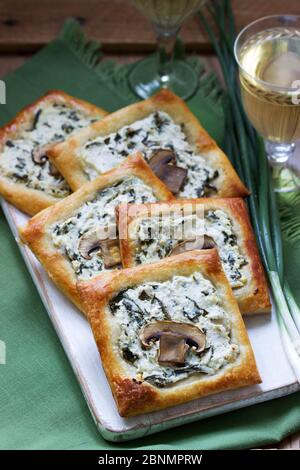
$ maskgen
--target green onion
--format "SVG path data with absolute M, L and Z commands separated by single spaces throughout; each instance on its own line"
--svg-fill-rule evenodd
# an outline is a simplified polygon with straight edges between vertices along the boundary
M 296 324 L 299 331 L 300 331 L 300 310 L 295 300 L 289 285 L 286 280 L 284 284 L 284 288 L 285 296 L 287 300 L 289 307 L 295 323 Z
M 280 333 L 283 345 L 286 355 L 299 383 L 300 383 L 300 368 L 299 357 L 295 350 L 291 344 L 289 335 L 288 334 L 284 323 L 280 315 L 276 312 L 276 316 L 278 323 L 280 331 Z
M 284 262 L 279 214 L 277 204 L 277 198 L 273 188 L 270 170 L 267 160 L 263 141 L 252 127 L 245 114 L 239 89 L 238 76 L 238 69 L 233 52 L 233 47 L 236 34 L 234 20 L 230 0 L 210 0 L 207 16 L 202 12 L 198 14 L 201 22 L 211 41 L 219 60 L 225 83 L 227 98 L 226 128 L 230 137 L 225 140 L 225 149 L 242 179 L 251 191 L 248 201 L 251 218 L 259 248 L 271 288 L 276 309 L 276 316 L 280 330 L 285 351 L 300 383 L 300 310 L 290 288 L 284 280 Z

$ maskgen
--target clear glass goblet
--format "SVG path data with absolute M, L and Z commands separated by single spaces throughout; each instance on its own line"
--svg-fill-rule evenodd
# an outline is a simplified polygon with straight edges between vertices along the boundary
M 131 87 L 138 96 L 144 99 L 149 97 L 162 88 L 169 88 L 177 95 L 183 99 L 189 98 L 196 90 L 198 86 L 198 76 L 194 69 L 185 61 L 174 59 L 173 55 L 176 38 L 184 20 L 190 15 L 196 12 L 208 0 L 132 0 L 138 9 L 151 20 L 155 32 L 157 37 L 158 47 L 158 54 L 145 59 L 137 63 L 132 69 L 129 75 L 129 82 Z
M 275 192 L 289 192 L 299 190 L 300 186 L 300 179 L 298 173 L 291 164 L 291 159 L 294 153 L 296 140 L 300 139 L 300 102 L 299 98 L 300 88 L 300 16 L 290 15 L 273 15 L 255 21 L 244 28 L 237 37 L 234 48 L 236 60 L 238 64 L 242 98 L 245 111 L 254 127 L 263 137 L 265 141 L 265 147 L 272 170 Z

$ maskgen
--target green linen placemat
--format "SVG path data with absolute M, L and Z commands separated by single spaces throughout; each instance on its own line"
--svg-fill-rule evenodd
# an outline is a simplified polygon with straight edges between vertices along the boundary
M 0 218 L 0 339 L 5 341 L 7 350 L 7 364 L 0 366 L 0 448 L 5 449 L 234 449 L 253 447 L 279 441 L 286 435 L 300 429 L 300 393 L 252 407 L 205 420 L 123 444 L 112 444 L 103 440 L 97 430 L 75 377 L 20 254 L 14 239 L 1 211 Z M 8 121 L 18 110 L 50 89 L 59 88 L 112 111 L 135 100 L 126 83 L 126 75 L 131 66 L 119 66 L 111 62 L 103 61 L 98 64 L 100 53 L 98 43 L 86 42 L 80 29 L 73 20 L 66 24 L 60 38 L 54 41 L 16 71 L 5 77 L 7 89 L 7 106 L 0 106 L 0 125 Z M 201 76 L 201 84 L 198 93 L 187 103 L 218 142 L 222 142 L 224 118 L 219 87 L 214 75 L 204 76 L 204 66 L 194 58 L 190 60 Z M 300 243 L 291 227 L 290 220 L 299 227 L 297 209 L 300 205 L 299 201 L 290 200 L 284 206 L 285 230 L 287 234 L 285 246 L 286 256 L 289 261 L 289 280 L 300 302 L 300 258 L 294 255 Z M 177 55 L 182 53 L 180 43 L 177 48 Z

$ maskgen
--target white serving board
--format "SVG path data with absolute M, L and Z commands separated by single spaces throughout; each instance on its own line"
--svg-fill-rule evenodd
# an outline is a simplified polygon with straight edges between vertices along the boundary
M 246 318 L 246 323 L 262 380 L 262 384 L 216 394 L 161 411 L 130 418 L 120 418 L 103 370 L 96 345 L 89 324 L 79 311 L 63 296 L 50 280 L 42 267 L 28 248 L 20 244 L 18 236 L 18 228 L 25 224 L 28 217 L 6 202 L 2 201 L 2 206 L 11 229 L 19 245 L 20 250 L 41 297 L 50 318 L 61 341 L 76 376 L 98 429 L 105 439 L 113 441 L 124 441 L 154 433 L 215 415 L 227 412 L 296 392 L 300 387 L 283 351 L 274 311 L 269 315 L 260 315 Z

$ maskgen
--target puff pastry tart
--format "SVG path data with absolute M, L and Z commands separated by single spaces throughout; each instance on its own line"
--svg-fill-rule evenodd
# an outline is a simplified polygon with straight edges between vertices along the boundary
M 115 221 L 115 208 L 119 203 L 141 202 L 165 200 L 173 196 L 160 180 L 154 175 L 139 153 L 127 159 L 123 164 L 111 171 L 100 176 L 63 200 L 39 213 L 29 221 L 25 227 L 20 230 L 21 240 L 28 245 L 40 261 L 51 278 L 63 292 L 72 301 L 81 309 L 81 305 L 76 288 L 76 279 L 88 279 L 106 270 L 118 269 L 121 265 L 119 247 Z
M 162 409 L 217 392 L 258 383 L 260 378 L 244 324 L 235 299 L 221 266 L 217 250 L 212 249 L 184 253 L 156 263 L 104 274 L 89 281 L 80 281 L 78 286 L 100 353 L 103 365 L 121 416 L 130 416 Z
M 218 249 L 223 267 L 238 303 L 242 313 L 268 313 L 271 308 L 267 284 L 245 203 L 241 198 L 203 198 L 190 200 L 176 200 L 163 203 L 124 205 L 119 206 L 118 213 L 120 236 L 120 244 L 123 267 L 132 267 L 142 264 L 155 262 L 163 258 L 194 249 L 208 248 L 214 246 Z
M 151 98 L 129 106 L 111 114 L 102 121 L 92 124 L 66 141 L 54 147 L 50 153 L 50 157 L 71 186 L 74 191 L 83 184 L 120 163 L 130 154 L 134 151 L 141 151 L 157 176 L 165 182 L 173 193 L 180 197 L 194 198 L 203 196 L 240 197 L 246 196 L 248 192 L 242 183 L 225 155 L 203 128 L 182 100 L 169 91 L 163 90 Z
M 70 187 L 53 164 L 49 163 L 47 155 L 51 146 L 71 135 L 77 130 L 99 120 L 108 113 L 91 104 L 68 95 L 61 91 L 50 91 L 46 95 L 22 110 L 13 120 L 0 130 L 0 195 L 23 211 L 31 215 L 56 202 L 70 193 Z

